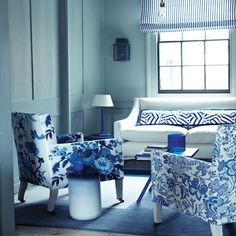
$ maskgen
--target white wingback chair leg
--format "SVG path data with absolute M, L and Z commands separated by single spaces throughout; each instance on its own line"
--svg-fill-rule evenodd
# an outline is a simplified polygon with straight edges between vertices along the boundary
M 162 205 L 154 203 L 153 208 L 154 219 L 154 223 L 157 224 L 162 222 Z
M 116 189 L 116 193 L 117 199 L 121 202 L 125 201 L 123 199 L 123 179 L 116 179 L 115 182 Z
M 48 202 L 47 210 L 50 212 L 53 212 L 55 208 L 55 204 L 57 199 L 58 193 L 58 189 L 54 190 L 50 189 L 50 194 Z
M 210 227 L 212 236 L 223 236 L 223 229 L 222 225 L 218 225 L 210 224 Z
M 18 200 L 21 202 L 25 202 L 24 198 L 25 192 L 27 188 L 28 183 L 24 181 L 23 182 L 21 179 L 20 184 L 18 195 Z

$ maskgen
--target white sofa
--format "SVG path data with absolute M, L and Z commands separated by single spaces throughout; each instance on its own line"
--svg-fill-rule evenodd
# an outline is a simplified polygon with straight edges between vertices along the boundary
M 167 145 L 167 135 L 173 133 L 180 133 L 186 135 L 186 147 L 197 147 L 199 150 L 195 157 L 201 159 L 211 159 L 214 142 L 218 125 L 203 125 L 194 127 L 189 129 L 181 126 L 173 125 L 137 125 L 138 118 L 141 111 L 146 109 L 159 110 L 174 110 L 189 111 L 193 110 L 232 109 L 236 109 L 236 97 L 223 97 L 219 98 L 211 97 L 206 98 L 202 97 L 191 97 L 191 100 L 188 96 L 180 98 L 172 97 L 138 98 L 135 98 L 132 110 L 128 117 L 114 122 L 114 136 L 123 140 L 122 148 L 125 159 L 129 159 L 135 156 L 136 153 L 143 151 L 146 146 L 152 144 Z

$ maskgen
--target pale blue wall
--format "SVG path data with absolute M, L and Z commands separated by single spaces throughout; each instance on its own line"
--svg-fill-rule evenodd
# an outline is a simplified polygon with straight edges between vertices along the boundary
M 12 143 L 11 134 L 11 109 L 10 86 L 10 73 L 9 66 L 10 62 L 9 57 L 9 48 L 8 9 L 8 0 L 0 0 L 0 40 L 1 44 L 0 63 L 0 115 L 1 119 L 0 126 L 0 186 L 0 235 L 14 235 L 14 207 L 13 184 L 13 165 L 12 154 L 11 141 Z
M 101 33 L 102 13 L 102 0 L 39 0 L 9 0 L 10 61 L 11 81 L 11 87 L 12 91 L 11 95 L 12 111 L 35 112 L 51 113 L 58 133 L 63 133 L 80 130 L 87 134 L 97 131 L 99 124 L 99 111 L 91 106 L 91 101 L 95 93 L 102 93 L 104 90 L 104 85 L 102 73 Z M 16 154 L 14 149 L 14 162 L 15 190 L 18 186 L 18 171 Z
M 145 96 L 145 35 L 140 33 L 139 26 L 140 0 L 104 0 L 104 28 L 102 36 L 103 37 L 104 55 L 104 75 L 106 92 L 112 93 L 114 101 L 128 101 L 138 96 Z M 116 38 L 123 38 L 121 37 L 128 38 L 131 46 L 131 57 L 130 61 L 113 61 L 112 45 L 114 44 Z
M 124 117 L 129 113 L 132 103 L 134 97 L 146 96 L 145 63 L 145 35 L 140 33 L 139 27 L 140 9 L 140 0 L 104 0 L 104 24 L 102 34 L 103 44 L 104 76 L 106 92 L 111 94 L 115 103 L 115 106 L 112 110 L 113 120 L 117 120 Z M 130 61 L 113 61 L 113 50 L 112 46 L 115 42 L 115 38 L 121 38 L 123 37 L 129 39 L 131 50 L 131 57 Z
M 146 57 L 152 56 L 149 51 L 145 50 L 147 46 L 146 41 L 146 36 L 140 33 L 139 27 L 140 15 L 140 8 L 141 0 L 104 0 L 104 25 L 102 34 L 103 42 L 104 72 L 105 88 L 106 92 L 112 94 L 113 98 L 115 101 L 115 108 L 112 109 L 112 117 L 113 121 L 126 117 L 129 113 L 132 105 L 133 98 L 136 97 L 147 96 L 146 81 L 147 70 L 153 70 L 153 68 L 146 68 Z M 129 39 L 131 47 L 131 60 L 122 62 L 113 61 L 112 54 L 112 45 L 115 41 L 115 38 L 119 38 L 121 37 L 125 37 Z M 232 88 L 231 95 L 236 96 L 236 67 L 234 66 L 236 62 L 236 40 L 234 40 L 236 31 L 231 35 L 235 35 L 231 43 L 231 84 Z
M 112 95 L 115 107 L 106 109 L 105 114 L 106 121 L 105 126 L 106 131 L 113 131 L 113 121 L 126 117 L 129 113 L 132 106 L 133 98 L 146 96 L 146 36 L 140 33 L 139 27 L 140 9 L 140 0 L 39 0 L 9 0 L 10 62 L 12 98 L 12 111 L 39 112 L 49 112 L 53 117 L 58 133 L 80 130 L 87 134 L 99 131 L 99 110 L 90 106 L 94 94 L 106 92 Z M 128 37 L 131 47 L 131 60 L 122 62 L 113 61 L 113 46 L 116 38 Z M 234 94 L 236 94 L 236 87 L 234 82 Z M 13 163 L 17 163 L 15 154 Z M 17 173 L 17 165 L 15 165 L 15 173 Z M 236 75 L 235 68 L 232 73 Z
M 48 112 L 53 116 L 58 132 L 74 131 L 79 129 L 86 132 L 90 132 L 98 127 L 86 123 L 90 116 L 97 115 L 97 111 L 91 107 L 91 100 L 94 93 L 103 92 L 104 88 L 102 73 L 101 38 L 102 0 L 72 0 L 68 1 L 46 0 L 33 0 L 29 1 L 21 0 L 9 0 L 10 30 L 11 56 L 12 100 L 13 110 L 31 112 Z M 95 110 L 95 114 L 91 110 Z

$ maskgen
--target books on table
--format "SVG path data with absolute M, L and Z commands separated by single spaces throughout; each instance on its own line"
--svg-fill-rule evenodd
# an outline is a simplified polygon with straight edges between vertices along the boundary
M 199 149 L 197 148 L 184 148 L 186 149 L 179 151 L 181 150 L 169 150 L 167 146 L 163 146 L 153 145 L 155 146 L 151 145 L 153 146 L 147 146 L 144 150 L 143 152 L 140 152 L 135 155 L 135 159 L 138 160 L 150 160 L 151 158 L 151 151 L 156 150 L 161 150 L 165 151 L 179 155 L 183 156 L 192 157 L 197 153 Z
M 166 145 L 148 145 L 145 149 L 144 151 L 146 152 L 150 152 L 154 150 L 162 150 L 167 151 L 168 150 L 168 146 Z
M 147 148 L 154 149 L 166 149 L 169 147 L 166 145 L 158 145 L 152 144 L 154 145 L 148 145 Z
M 150 156 L 151 151 L 158 150 L 156 149 L 163 150 L 167 151 L 168 147 L 165 145 L 148 145 L 144 150 L 143 152 L 140 152 L 135 155 L 135 159 L 138 160 L 150 160 L 151 154 Z

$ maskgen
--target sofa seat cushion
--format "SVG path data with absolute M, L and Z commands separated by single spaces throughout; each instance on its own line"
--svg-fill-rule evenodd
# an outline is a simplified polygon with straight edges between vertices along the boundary
M 129 129 L 125 129 L 121 130 L 121 134 L 122 138 L 129 141 L 142 142 L 156 142 L 167 143 L 167 138 L 169 133 L 170 134 L 175 133 L 187 135 L 185 134 L 189 131 L 188 130 L 182 127 L 169 125 L 143 125 L 141 126 L 135 126 Z
M 204 144 L 208 143 L 210 144 L 214 144 L 215 142 L 216 135 L 217 131 L 218 125 L 204 125 L 206 126 L 201 126 L 193 128 L 189 130 L 186 136 L 186 143 L 193 144 L 199 143 Z

